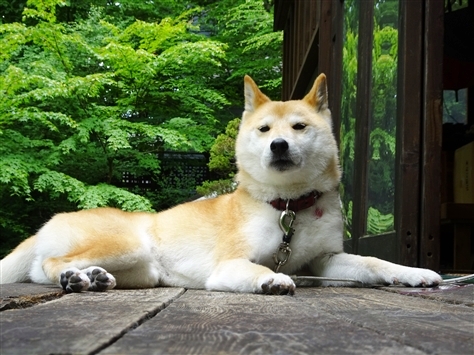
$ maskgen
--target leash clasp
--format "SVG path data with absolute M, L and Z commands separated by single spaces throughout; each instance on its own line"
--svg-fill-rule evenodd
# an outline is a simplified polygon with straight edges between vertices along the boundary
M 287 262 L 291 255 L 291 248 L 290 248 L 288 243 L 284 242 L 281 242 L 277 250 L 273 255 L 273 257 L 275 265 L 275 272 L 278 272 L 281 266 L 283 266 Z
M 286 209 L 286 210 L 281 212 L 279 223 L 280 228 L 286 236 L 293 234 L 294 230 L 293 230 L 292 226 L 296 218 L 296 214 L 294 211 Z
M 296 218 L 296 213 L 289 209 L 289 199 L 286 205 L 286 209 L 281 213 L 279 223 L 280 228 L 283 233 L 283 239 L 279 246 L 277 250 L 273 255 L 275 266 L 275 272 L 278 272 L 281 267 L 286 264 L 289 259 L 291 255 L 291 249 L 289 245 L 292 237 L 294 233 L 292 226 Z

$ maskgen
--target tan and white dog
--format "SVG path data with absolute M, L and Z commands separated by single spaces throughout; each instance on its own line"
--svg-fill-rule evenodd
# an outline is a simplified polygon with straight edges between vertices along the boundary
M 215 198 L 183 204 L 159 213 L 132 213 L 110 208 L 102 208 L 56 215 L 33 236 L 25 241 L 1 261 L 1 283 L 32 281 L 38 283 L 58 283 L 68 292 L 101 291 L 113 288 L 144 288 L 160 286 L 176 286 L 224 291 L 282 294 L 294 294 L 295 284 L 289 276 L 306 265 L 316 275 L 334 278 L 351 278 L 367 284 L 435 285 L 442 281 L 439 275 L 427 269 L 411 268 L 368 257 L 343 253 L 343 227 L 338 189 L 340 175 L 337 146 L 333 136 L 331 117 L 328 107 L 326 77 L 321 74 L 303 100 L 282 102 L 272 101 L 262 93 L 250 77 L 245 76 L 245 109 L 236 142 L 237 174 L 238 187 L 235 192 Z

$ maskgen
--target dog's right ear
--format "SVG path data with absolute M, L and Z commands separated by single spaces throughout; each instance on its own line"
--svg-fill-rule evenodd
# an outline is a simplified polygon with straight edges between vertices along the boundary
M 245 106 L 245 112 L 251 112 L 255 111 L 258 107 L 267 102 L 271 101 L 267 96 L 262 93 L 256 84 L 250 76 L 245 75 L 244 80 L 244 84 Z

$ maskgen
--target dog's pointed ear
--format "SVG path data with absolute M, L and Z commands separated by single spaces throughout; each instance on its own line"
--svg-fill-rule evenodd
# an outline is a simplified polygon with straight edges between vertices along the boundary
M 265 103 L 271 101 L 267 96 L 262 93 L 256 84 L 250 76 L 245 75 L 244 80 L 244 84 L 245 106 L 245 111 L 249 112 L 253 112 L 260 106 Z
M 316 112 L 320 112 L 328 109 L 328 95 L 326 78 L 325 74 L 320 74 L 316 79 L 310 92 L 304 97 L 303 101 L 304 101 L 316 109 Z

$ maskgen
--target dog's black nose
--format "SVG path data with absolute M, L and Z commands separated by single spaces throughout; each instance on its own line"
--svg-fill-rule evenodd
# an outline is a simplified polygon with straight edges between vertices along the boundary
M 278 154 L 282 154 L 286 152 L 288 150 L 289 146 L 286 140 L 285 140 L 281 138 L 276 138 L 278 139 L 273 140 L 270 146 L 272 152 Z

